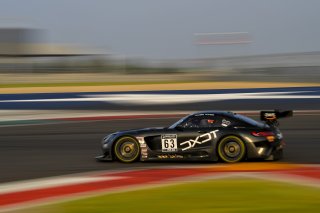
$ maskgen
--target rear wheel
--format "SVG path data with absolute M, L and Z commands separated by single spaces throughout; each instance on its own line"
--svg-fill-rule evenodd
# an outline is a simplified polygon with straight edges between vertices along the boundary
M 218 154 L 219 156 L 224 162 L 233 163 L 241 161 L 244 157 L 246 152 L 246 150 L 244 142 L 239 138 L 235 136 L 228 136 L 224 138 L 223 138 L 218 145 Z
M 138 141 L 131 137 L 122 137 L 116 141 L 114 148 L 114 153 L 117 159 L 122 162 L 126 163 L 130 163 L 135 161 L 138 159 L 140 152 L 140 147 Z

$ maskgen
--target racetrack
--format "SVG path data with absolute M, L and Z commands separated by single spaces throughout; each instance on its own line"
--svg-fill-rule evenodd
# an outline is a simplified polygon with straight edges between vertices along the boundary
M 82 172 L 100 170 L 108 170 L 132 167 L 140 167 L 182 164 L 199 164 L 197 163 L 146 163 L 139 162 L 132 164 L 125 164 L 114 162 L 99 163 L 94 160 L 95 156 L 100 154 L 100 141 L 104 135 L 118 130 L 145 127 L 158 126 L 166 126 L 178 119 L 170 118 L 143 119 L 121 120 L 75 122 L 53 124 L 1 127 L 0 131 L 0 182 L 4 182 L 27 179 Z M 287 144 L 285 155 L 284 162 L 303 163 L 320 163 L 319 151 L 320 127 L 319 125 L 320 113 L 308 114 L 304 114 L 296 115 L 292 118 L 281 120 L 281 129 L 285 136 L 285 140 Z

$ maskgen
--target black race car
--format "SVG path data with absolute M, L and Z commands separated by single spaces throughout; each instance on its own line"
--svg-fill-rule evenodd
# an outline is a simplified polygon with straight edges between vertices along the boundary
M 282 158 L 283 148 L 283 137 L 278 127 L 277 119 L 279 118 L 292 116 L 292 111 L 261 111 L 260 115 L 262 122 L 258 122 L 250 118 L 243 115 L 230 112 L 218 111 L 200 112 L 189 115 L 185 117 L 168 127 L 156 128 L 149 128 L 116 132 L 106 136 L 102 141 L 102 147 L 103 155 L 95 158 L 100 161 L 117 160 L 127 163 L 133 162 L 137 160 L 143 161 L 156 160 L 197 160 L 216 161 L 220 159 L 225 162 L 233 163 L 238 162 L 244 159 L 264 159 L 277 160 Z

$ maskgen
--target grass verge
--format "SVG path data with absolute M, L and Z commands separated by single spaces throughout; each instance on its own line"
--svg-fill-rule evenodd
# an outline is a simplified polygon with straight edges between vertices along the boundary
M 263 180 L 251 179 L 225 179 L 223 180 L 215 180 L 193 183 L 187 183 L 179 185 L 170 186 L 105 195 L 50 205 L 24 210 L 22 212 L 46 212 L 85 213 L 89 212 L 91 213 L 120 212 L 129 213 L 157 212 L 161 213 L 166 212 L 181 212 L 185 213 L 192 212 L 202 213 L 207 212 L 223 213 L 230 212 L 252 213 L 263 212 L 282 212 L 288 212 L 292 213 L 297 212 L 318 212 L 320 208 L 320 190 L 316 188 L 312 188 Z

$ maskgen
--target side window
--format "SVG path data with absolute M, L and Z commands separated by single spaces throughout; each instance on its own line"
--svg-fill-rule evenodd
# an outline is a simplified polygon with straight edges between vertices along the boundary
M 202 116 L 193 116 L 191 117 L 184 122 L 181 126 L 184 128 L 199 128 L 200 123 Z
M 219 115 L 207 115 L 204 120 L 202 120 L 203 127 L 211 128 L 212 127 L 220 127 L 221 125 L 220 126 L 221 122 L 221 116 Z
M 206 128 L 217 127 L 221 127 L 221 122 L 222 120 L 221 116 L 212 114 L 210 115 L 206 114 L 202 114 L 204 115 L 196 115 L 187 120 L 184 126 L 184 128 Z
M 183 123 L 182 122 L 181 127 L 186 128 L 212 128 L 223 127 L 221 128 L 237 125 L 238 122 L 237 122 L 233 119 L 226 116 L 210 114 L 203 114 L 201 115 L 196 115 L 189 118 Z
M 232 119 L 228 117 L 219 115 L 213 115 L 215 116 L 209 115 L 211 116 L 206 116 L 206 117 L 205 121 L 201 121 L 204 126 L 205 124 L 205 127 L 210 127 L 208 128 L 215 127 L 228 127 L 234 125 L 235 125 L 236 122 Z

